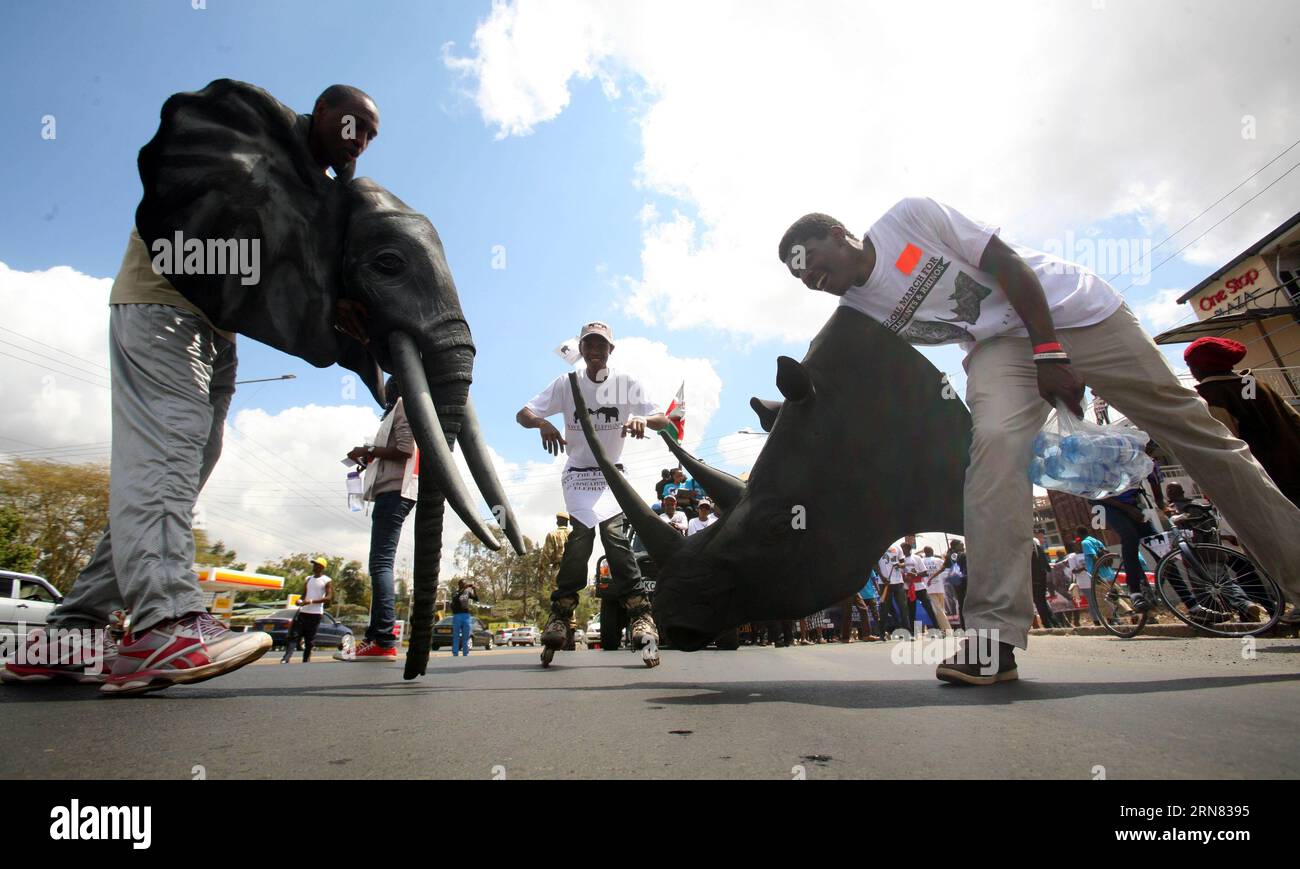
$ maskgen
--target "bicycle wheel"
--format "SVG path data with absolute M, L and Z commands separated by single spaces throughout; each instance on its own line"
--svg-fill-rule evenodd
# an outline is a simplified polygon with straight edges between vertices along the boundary
M 1140 633 L 1147 623 L 1149 611 L 1137 613 L 1132 605 L 1127 586 L 1119 580 L 1115 569 L 1119 564 L 1119 555 L 1109 552 L 1096 558 L 1092 574 L 1092 587 L 1089 597 L 1089 605 L 1095 619 L 1110 633 L 1121 638 L 1131 638 Z
M 1262 634 L 1275 626 L 1286 605 L 1281 590 L 1248 556 L 1236 550 L 1216 544 L 1197 543 L 1188 545 L 1190 560 L 1182 547 L 1177 547 L 1160 560 L 1156 569 L 1156 581 L 1164 600 L 1177 618 L 1196 629 L 1213 636 L 1245 636 Z

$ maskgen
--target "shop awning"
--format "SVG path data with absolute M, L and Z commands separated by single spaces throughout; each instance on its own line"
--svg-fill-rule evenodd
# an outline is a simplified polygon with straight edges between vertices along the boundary
M 1254 322 L 1280 316 L 1296 316 L 1300 310 L 1293 306 L 1266 308 L 1253 308 L 1237 313 L 1220 315 L 1173 329 L 1155 336 L 1154 340 L 1156 344 L 1174 344 L 1190 342 L 1202 336 L 1221 336 Z

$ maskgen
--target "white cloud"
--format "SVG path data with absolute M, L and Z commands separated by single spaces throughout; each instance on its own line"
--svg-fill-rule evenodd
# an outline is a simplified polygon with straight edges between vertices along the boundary
M 0 434 L 0 451 L 73 458 L 97 458 L 106 454 L 110 428 L 108 376 L 108 296 L 112 281 L 88 276 L 63 266 L 37 272 L 20 272 L 0 262 L 0 310 L 5 311 L 0 334 Z
M 1147 330 L 1153 333 L 1163 331 L 1177 324 L 1191 322 L 1196 318 L 1187 303 L 1180 304 L 1177 300 L 1185 291 L 1177 288 L 1157 290 L 1148 300 L 1133 304 L 1135 312 Z
M 678 211 L 649 212 L 643 228 L 642 273 L 628 278 L 627 311 L 649 323 L 675 328 L 706 324 L 747 339 L 807 339 L 824 319 L 829 306 L 792 283 L 774 256 L 776 240 L 792 219 L 812 209 L 835 213 L 859 231 L 900 196 L 924 193 L 1003 226 L 1006 235 L 1029 244 L 1113 215 L 1135 215 L 1160 240 L 1266 162 L 1297 137 L 1300 58 L 1285 41 L 1297 28 L 1297 7 L 1285 0 L 1197 5 L 1191 14 L 1182 2 L 1111 2 L 1098 10 L 1082 2 L 928 3 L 632 2 L 518 0 L 495 5 L 476 33 L 471 57 L 448 61 L 469 75 L 483 118 L 503 135 L 525 134 L 564 110 L 572 81 L 609 76 L 638 98 L 643 148 L 638 180 L 648 192 L 678 199 Z M 1189 262 L 1219 264 L 1289 216 L 1300 193 L 1300 172 L 1295 172 L 1187 251 Z M 1285 157 L 1158 252 L 1161 258 L 1189 241 L 1296 162 Z M 1247 114 L 1254 117 L 1256 139 L 1243 138 Z M 1249 64 L 1231 46 L 1251 46 Z
M 597 65 L 605 53 L 598 20 L 582 15 L 583 3 L 560 0 L 517 7 L 494 1 L 491 16 L 475 33 L 472 46 L 478 55 L 468 58 L 454 56 L 451 42 L 441 47 L 446 66 L 471 78 L 476 84 L 475 102 L 482 113 L 500 127 L 498 138 L 530 133 L 537 124 L 553 119 L 570 103 L 569 80 L 575 78 L 588 80 L 598 74 Z M 600 73 L 603 90 L 611 98 L 619 96 L 617 85 L 608 74 Z M 481 61 L 485 56 L 493 59 L 490 65 Z

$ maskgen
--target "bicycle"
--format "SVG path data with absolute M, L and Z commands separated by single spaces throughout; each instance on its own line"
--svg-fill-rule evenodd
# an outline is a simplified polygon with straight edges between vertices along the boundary
M 1133 605 L 1122 565 L 1120 555 L 1111 551 L 1097 558 L 1091 571 L 1092 589 L 1088 602 L 1093 616 L 1110 634 L 1127 639 L 1139 635 L 1161 605 L 1182 622 L 1207 635 L 1228 637 L 1255 636 L 1274 628 L 1286 605 L 1280 587 L 1245 553 L 1221 544 L 1213 514 L 1198 517 L 1185 514 L 1173 518 L 1175 529 L 1142 538 L 1141 545 L 1156 562 L 1151 579 L 1144 577 L 1147 595 L 1153 605 L 1141 612 Z M 1152 594 L 1151 584 L 1160 594 Z

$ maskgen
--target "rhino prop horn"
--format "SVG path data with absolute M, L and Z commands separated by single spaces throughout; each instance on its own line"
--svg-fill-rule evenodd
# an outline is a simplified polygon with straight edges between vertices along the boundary
M 729 511 L 739 502 L 745 491 L 745 483 L 738 478 L 713 468 L 688 453 L 665 431 L 661 431 L 660 435 L 672 453 L 691 475 L 695 479 L 701 483 L 708 494 L 719 506 L 724 511 Z

